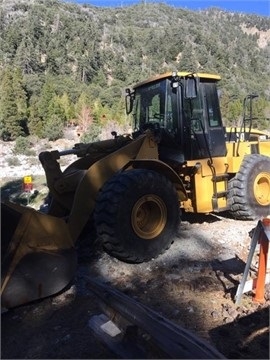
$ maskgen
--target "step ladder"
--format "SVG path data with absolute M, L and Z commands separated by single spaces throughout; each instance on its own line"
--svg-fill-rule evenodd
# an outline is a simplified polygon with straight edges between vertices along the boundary
M 268 253 L 270 237 L 270 217 L 259 220 L 257 225 L 253 232 L 250 249 L 247 260 L 242 279 L 238 287 L 237 292 L 235 297 L 235 301 L 236 305 L 240 304 L 243 293 L 251 291 L 255 291 L 255 294 L 253 300 L 260 303 L 264 303 L 265 285 L 266 284 L 270 283 L 270 273 L 267 273 L 267 267 Z M 256 248 L 259 243 L 260 247 L 259 256 L 259 261 L 257 274 L 257 278 L 249 280 L 247 280 L 251 264 Z
M 228 181 L 229 175 L 226 173 L 222 174 L 218 174 L 220 175 L 213 174 L 212 178 L 213 186 L 212 206 L 214 211 L 223 211 L 228 210 L 227 206 L 225 207 L 220 207 L 218 204 L 218 199 L 223 198 L 227 198 L 228 192 Z M 219 191 L 217 189 L 217 183 L 223 183 L 224 189 L 225 190 Z
M 216 169 L 211 159 L 209 159 L 207 163 L 211 170 L 212 174 L 213 191 L 212 200 L 212 207 L 215 212 L 219 212 L 228 210 L 228 206 L 227 205 L 223 206 L 219 206 L 219 199 L 224 198 L 228 199 L 227 198 L 228 194 L 228 182 L 229 178 L 228 169 L 228 164 L 225 164 L 225 169 L 224 173 L 218 173 L 217 175 Z M 219 187 L 223 188 L 220 190 L 218 190 L 218 184 L 223 184 Z

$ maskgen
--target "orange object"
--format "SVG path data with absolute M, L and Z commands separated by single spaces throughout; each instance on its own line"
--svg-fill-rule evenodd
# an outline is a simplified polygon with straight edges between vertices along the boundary
M 254 301 L 262 303 L 265 301 L 264 295 L 265 293 L 265 283 L 267 264 L 268 253 L 269 243 L 268 236 L 267 238 L 266 234 L 261 234 L 259 241 L 260 243 L 259 263 L 258 266 L 258 274 L 256 286 L 256 290 L 254 298 Z M 262 221 L 264 227 L 270 227 L 270 218 L 264 218 Z

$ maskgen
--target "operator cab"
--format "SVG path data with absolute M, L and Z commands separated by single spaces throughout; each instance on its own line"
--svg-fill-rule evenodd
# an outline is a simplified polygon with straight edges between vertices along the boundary
M 132 112 L 134 120 L 135 136 L 149 128 L 153 130 L 155 134 L 160 136 L 159 150 L 161 159 L 171 160 L 179 163 L 183 163 L 187 160 L 222 156 L 226 156 L 226 147 L 224 130 L 221 119 L 217 89 L 217 81 L 221 79 L 218 75 L 204 74 L 192 74 L 180 72 L 176 74 L 167 73 L 150 79 L 136 85 L 132 93 L 128 89 L 126 99 L 127 109 L 127 113 Z

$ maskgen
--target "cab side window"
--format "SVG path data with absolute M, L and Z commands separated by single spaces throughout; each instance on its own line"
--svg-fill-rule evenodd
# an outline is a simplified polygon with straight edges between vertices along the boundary
M 208 83 L 210 84 L 204 84 L 205 94 L 206 106 L 207 116 L 210 129 L 212 127 L 216 127 L 221 126 L 220 119 L 221 121 L 220 111 L 218 105 L 218 101 L 216 89 L 216 85 L 214 84 Z
M 203 89 L 201 85 L 200 86 L 199 91 L 197 97 L 191 100 L 189 99 L 183 99 L 183 106 L 185 117 L 187 121 L 190 125 L 192 132 L 197 132 L 195 133 L 202 132 L 203 130 L 203 119 L 204 115 L 203 98 Z

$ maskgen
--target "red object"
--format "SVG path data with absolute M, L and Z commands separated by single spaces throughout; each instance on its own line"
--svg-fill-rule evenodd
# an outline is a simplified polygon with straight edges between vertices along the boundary
M 262 303 L 266 302 L 265 301 L 264 294 L 265 296 L 265 282 L 267 267 L 268 250 L 269 246 L 269 241 L 266 235 L 265 234 L 261 234 L 261 236 L 259 240 L 260 246 L 259 260 L 258 269 L 258 275 L 256 285 L 256 290 L 254 298 L 254 301 Z M 270 218 L 266 218 L 262 220 L 263 225 L 266 227 L 270 226 Z
M 26 192 L 30 192 L 33 188 L 33 183 L 24 183 L 23 186 L 23 190 Z

